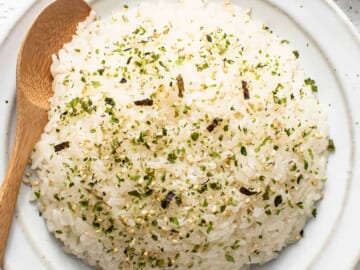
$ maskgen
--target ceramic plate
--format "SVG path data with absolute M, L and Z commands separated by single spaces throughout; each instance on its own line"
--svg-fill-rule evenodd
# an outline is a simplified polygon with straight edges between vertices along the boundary
M 298 0 L 294 1 L 278 0 L 233 0 L 234 3 L 253 9 L 253 17 L 269 26 L 277 34 L 291 41 L 293 46 L 300 52 L 301 62 L 308 75 L 316 79 L 319 87 L 319 101 L 328 112 L 331 136 L 334 140 L 337 148 L 336 153 L 330 157 L 328 168 L 329 178 L 324 191 L 325 199 L 318 204 L 318 216 L 306 226 L 304 239 L 284 250 L 278 259 L 265 265 L 252 268 L 266 270 L 275 269 L 279 270 L 286 269 L 354 269 L 358 263 L 360 251 L 360 220 L 358 208 L 360 198 L 357 193 L 360 192 L 360 123 L 360 74 L 360 38 L 343 13 L 329 0 Z M 30 188 L 22 185 L 6 254 L 4 266 L 4 270 L 37 269 L 71 270 L 91 268 L 70 255 L 64 253 L 61 246 L 47 231 L 44 223 L 35 206 L 29 202 Z M 22 37 L 36 14 L 51 0 L 39 0 L 21 18 L 7 37 L 1 41 L 0 52 L 0 88 L 0 176 L 4 176 L 11 145 L 11 140 L 15 125 L 15 66 L 17 53 Z M 122 6 L 124 1 L 116 0 L 93 1 L 93 7 L 101 16 L 105 16 L 118 7 Z

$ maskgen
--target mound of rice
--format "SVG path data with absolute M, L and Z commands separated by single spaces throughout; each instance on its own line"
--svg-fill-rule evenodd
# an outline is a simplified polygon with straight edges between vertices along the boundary
M 288 41 L 279 39 L 265 26 L 252 20 L 250 12 L 229 3 L 212 2 L 205 4 L 201 0 L 178 3 L 174 1 L 145 3 L 133 7 L 124 6 L 122 10 L 105 19 L 95 19 L 95 14 L 79 25 L 76 36 L 53 59 L 54 95 L 49 113 L 49 122 L 32 155 L 32 167 L 37 170 L 38 184 L 34 188 L 39 207 L 50 231 L 63 242 L 67 251 L 102 269 L 240 269 L 254 263 L 263 263 L 276 257 L 285 246 L 301 238 L 302 231 L 308 218 L 317 214 L 314 203 L 322 197 L 321 190 L 325 177 L 329 143 L 327 123 L 314 94 L 317 90 L 314 80 L 306 77 L 298 65 L 298 53 L 291 48 Z

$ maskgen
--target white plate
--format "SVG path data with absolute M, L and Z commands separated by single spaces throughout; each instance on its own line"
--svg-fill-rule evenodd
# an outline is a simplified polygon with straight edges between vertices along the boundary
M 360 165 L 359 161 L 360 149 L 360 77 L 360 37 L 342 13 L 331 0 L 299 0 L 295 1 L 281 0 L 232 0 L 246 7 L 252 7 L 254 17 L 268 25 L 277 34 L 291 41 L 293 46 L 299 50 L 301 57 L 301 63 L 306 70 L 308 75 L 315 78 L 320 89 L 319 94 L 320 103 L 328 110 L 331 135 L 335 142 L 337 149 L 336 153 L 331 156 L 328 167 L 328 180 L 325 190 L 325 199 L 318 206 L 318 217 L 314 220 L 310 221 L 305 230 L 305 237 L 300 242 L 285 249 L 277 260 L 260 267 L 262 270 L 278 269 L 353 269 L 359 261 L 360 249 L 360 219 L 357 207 L 360 203 L 360 196 L 356 196 L 360 189 Z M 12 229 L 5 258 L 4 270 L 34 269 L 66 269 L 70 270 L 91 268 L 62 251 L 61 245 L 49 234 L 35 206 L 28 202 L 30 189 L 22 185 Z M 50 0 L 42 0 L 36 2 L 21 19 L 0 46 L 0 80 L 1 84 L 0 99 L 0 176 L 5 175 L 5 166 L 8 160 L 12 136 L 15 124 L 15 65 L 18 48 L 25 31 L 35 16 Z M 105 16 L 111 10 L 121 6 L 124 1 L 116 0 L 94 1 L 94 7 L 98 14 Z

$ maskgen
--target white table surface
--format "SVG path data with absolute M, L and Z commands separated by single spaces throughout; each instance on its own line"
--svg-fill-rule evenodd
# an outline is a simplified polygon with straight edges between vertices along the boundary
M 0 0 L 0 42 L 6 37 L 18 18 L 37 0 Z M 332 0 L 337 3 L 350 19 L 350 20 L 360 32 L 360 0 Z M 307 0 L 310 1 L 323 1 L 321 0 Z M 360 264 L 357 268 L 357 270 L 360 270 Z M 288 2 L 289 0 L 283 0 Z M 297 0 L 290 0 L 293 1 Z
M 353 23 L 357 28 L 360 32 L 360 0 L 334 0 L 342 9 L 348 16 Z

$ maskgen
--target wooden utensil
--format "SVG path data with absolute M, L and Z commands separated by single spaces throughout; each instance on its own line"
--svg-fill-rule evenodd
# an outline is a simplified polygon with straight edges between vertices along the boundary
M 18 56 L 16 80 L 17 86 L 16 110 L 17 114 L 16 133 L 11 156 L 3 183 L 0 189 L 0 267 L 2 264 L 5 250 L 22 176 L 32 150 L 35 144 L 43 131 L 44 127 L 48 121 L 47 114 L 49 107 L 49 99 L 52 95 L 52 78 L 50 72 L 50 67 L 52 60 L 52 55 L 58 52 L 61 47 L 66 43 L 70 41 L 76 30 L 77 24 L 81 21 L 85 20 L 91 10 L 87 3 L 82 0 L 57 0 L 44 9 L 34 22 L 27 34 L 23 42 Z

